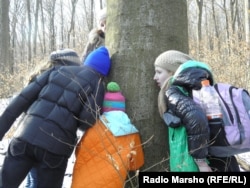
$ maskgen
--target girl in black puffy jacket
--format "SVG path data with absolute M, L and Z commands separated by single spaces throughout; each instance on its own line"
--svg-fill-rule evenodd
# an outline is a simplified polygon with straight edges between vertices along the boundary
M 46 63 L 39 66 L 32 74 L 29 78 L 28 80 L 28 84 L 29 84 L 34 81 L 35 81 L 36 78 L 45 71 L 53 67 L 58 66 L 80 66 L 81 63 L 78 55 L 73 49 L 69 49 L 65 48 L 67 49 L 61 49 L 54 51 L 50 54 L 49 59 Z M 25 188 L 30 188 L 37 187 L 37 173 L 36 168 L 32 168 L 25 179 L 25 180 L 23 183 Z
M 2 138 L 22 112 L 26 112 L 24 117 L 17 130 L 9 146 L 2 168 L 2 179 L 3 187 L 18 187 L 32 167 L 36 167 L 37 171 L 38 183 L 37 187 L 46 187 L 61 188 L 68 160 L 75 146 L 77 139 L 76 133 L 78 129 L 85 130 L 94 124 L 100 112 L 100 108 L 103 102 L 105 87 L 103 79 L 108 75 L 111 65 L 109 54 L 107 48 L 103 47 L 102 46 L 90 53 L 82 66 L 55 66 L 39 75 L 36 79 L 27 86 L 16 96 L 3 113 L 0 118 L 0 140 Z
M 184 127 L 187 131 L 184 133 L 180 131 L 185 137 L 185 133 L 187 138 L 188 142 L 188 151 L 198 166 L 201 172 L 205 167 L 207 170 L 207 162 L 213 171 L 221 171 L 225 172 L 232 171 L 239 171 L 239 167 L 236 160 L 235 156 L 225 157 L 220 157 L 210 156 L 208 148 L 212 143 L 213 145 L 214 140 L 210 141 L 210 132 L 211 126 L 209 129 L 208 121 L 204 113 L 198 104 L 195 103 L 192 96 L 193 90 L 199 90 L 201 87 L 201 80 L 209 80 L 211 85 L 214 85 L 214 81 L 211 69 L 207 64 L 200 62 L 191 60 L 186 62 L 179 66 L 173 77 L 171 81 L 171 85 L 165 93 L 168 110 L 165 114 L 165 119 L 167 123 L 170 127 L 169 131 L 172 136 L 177 136 L 175 131 Z M 222 135 L 215 137 L 215 142 L 219 139 Z
M 201 88 L 201 80 L 205 79 L 209 79 L 212 84 L 213 82 L 213 78 L 209 68 L 206 64 L 190 60 L 179 66 L 174 75 L 170 81 L 170 85 L 165 94 L 167 107 L 167 111 L 163 116 L 166 123 L 169 127 L 170 157 L 170 168 L 174 171 L 211 171 L 207 163 L 206 158 L 208 154 L 209 132 L 208 122 L 206 116 L 200 106 L 193 101 L 192 96 L 192 90 L 197 90 Z M 185 141 L 185 140 L 187 140 L 187 146 Z

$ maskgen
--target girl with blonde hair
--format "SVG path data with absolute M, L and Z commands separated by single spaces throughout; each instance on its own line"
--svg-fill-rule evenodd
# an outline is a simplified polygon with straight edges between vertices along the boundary
M 209 140 L 209 132 L 207 119 L 201 108 L 198 107 L 190 96 L 186 91 L 184 85 L 192 82 L 190 75 L 188 73 L 180 78 L 175 73 L 182 64 L 193 59 L 186 54 L 175 50 L 170 50 L 159 55 L 156 59 L 154 64 L 155 68 L 155 72 L 154 79 L 161 89 L 158 98 L 158 106 L 160 115 L 164 120 L 168 128 L 170 159 L 170 171 L 185 172 L 201 171 L 206 172 L 211 170 L 206 161 L 206 157 L 208 153 L 207 144 Z M 174 76 L 177 76 L 176 82 L 173 81 Z M 181 78 L 186 78 L 183 83 Z M 177 84 L 174 87 L 173 84 Z

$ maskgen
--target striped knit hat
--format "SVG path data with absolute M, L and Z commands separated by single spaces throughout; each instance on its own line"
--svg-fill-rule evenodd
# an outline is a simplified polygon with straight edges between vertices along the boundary
M 61 49 L 54 51 L 50 54 L 49 59 L 51 61 L 55 64 L 68 65 L 79 65 L 81 64 L 80 59 L 77 53 L 77 52 L 72 49 L 65 48 L 67 49 Z
M 109 82 L 107 86 L 107 91 L 104 96 L 103 108 L 103 112 L 116 111 L 124 111 L 125 113 L 125 98 L 122 94 L 120 90 L 120 86 L 115 82 Z

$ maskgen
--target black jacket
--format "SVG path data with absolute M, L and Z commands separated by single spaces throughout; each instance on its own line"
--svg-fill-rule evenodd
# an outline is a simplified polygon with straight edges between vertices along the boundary
M 103 102 L 105 88 L 102 76 L 90 68 L 82 66 L 64 66 L 60 67 L 55 67 L 43 73 L 34 81 L 24 88 L 21 92 L 8 106 L 0 118 L 0 139 L 2 139 L 5 134 L 9 129 L 15 120 L 20 116 L 22 112 L 25 112 L 25 116 L 19 125 L 14 137 L 48 150 L 53 153 L 61 155 L 70 156 L 77 141 L 76 132 L 78 128 L 84 130 L 89 127 L 94 123 L 98 116 L 100 108 Z
M 201 89 L 201 79 L 209 79 L 213 83 L 211 72 L 210 71 L 200 67 L 191 67 L 185 66 L 182 70 L 176 73 L 172 81 L 172 84 L 166 92 L 166 100 L 169 111 L 170 109 L 173 113 L 173 114 L 181 119 L 181 124 L 187 129 L 188 145 L 190 154 L 195 158 L 206 158 L 208 153 L 209 135 L 210 135 L 209 130 L 208 121 L 205 114 L 199 105 L 195 103 L 192 97 L 192 89 Z

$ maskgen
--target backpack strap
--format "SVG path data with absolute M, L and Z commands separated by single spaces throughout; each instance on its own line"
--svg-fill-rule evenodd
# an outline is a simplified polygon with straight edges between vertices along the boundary
M 235 114 L 237 119 L 239 130 L 244 130 L 244 128 L 241 121 L 239 113 L 233 100 L 233 96 L 232 91 L 234 89 L 239 89 L 233 86 L 232 85 L 229 89 L 230 99 L 232 103 L 233 107 L 235 111 Z M 240 143 L 242 143 L 242 136 L 240 136 Z
M 230 98 L 231 101 L 235 111 L 237 120 L 238 123 L 242 124 L 240 118 L 239 113 L 233 100 L 233 96 L 232 91 L 234 89 L 239 89 L 233 86 L 230 86 L 229 90 Z
M 239 113 L 238 109 L 237 109 L 235 104 L 233 100 L 231 99 L 233 98 L 232 95 L 232 90 L 235 89 L 240 89 L 234 86 L 231 86 L 229 92 L 230 90 L 230 98 L 232 102 L 233 106 L 234 107 L 237 120 L 239 129 L 240 131 L 240 143 L 242 143 L 244 138 L 245 138 L 245 134 L 244 129 L 245 131 L 244 125 L 242 123 Z M 242 94 L 243 92 L 247 93 L 248 96 L 249 94 L 247 90 L 242 88 Z
M 226 102 L 221 95 L 221 93 L 220 93 L 218 88 L 218 84 L 215 84 L 214 87 L 218 94 L 221 100 L 222 100 L 227 112 L 228 112 L 229 117 L 231 122 L 233 122 L 233 116 L 229 107 Z M 232 96 L 230 93 L 230 98 L 232 102 Z M 235 109 L 235 104 L 234 107 Z
M 237 122 L 238 128 L 240 130 L 244 130 L 244 128 L 242 124 L 238 110 L 233 99 L 233 89 L 239 89 L 236 87 L 231 85 L 228 89 L 230 100 L 233 107 L 235 113 L 235 117 Z M 233 116 L 229 107 L 226 102 L 221 95 L 221 93 L 220 93 L 218 88 L 218 84 L 215 84 L 214 87 L 216 90 L 218 94 L 223 102 L 226 109 L 229 115 L 229 117 L 231 121 L 232 123 L 233 121 Z M 242 143 L 242 138 L 243 138 L 242 134 L 245 134 L 241 132 L 243 131 L 240 131 L 240 143 Z

